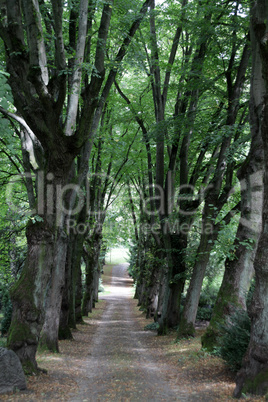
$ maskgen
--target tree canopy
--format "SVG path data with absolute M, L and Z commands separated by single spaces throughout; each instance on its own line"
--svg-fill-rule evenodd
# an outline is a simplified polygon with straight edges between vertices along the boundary
M 58 352 L 58 338 L 72 338 L 71 330 L 94 306 L 98 299 L 98 286 L 105 252 L 116 245 L 125 245 L 130 251 L 130 273 L 135 282 L 137 303 L 156 321 L 159 334 L 164 334 L 172 327 L 178 327 L 178 337 L 193 336 L 204 290 L 212 295 L 207 304 L 214 306 L 210 324 L 203 338 L 203 347 L 213 350 L 219 343 L 219 326 L 238 309 L 246 310 L 249 289 L 255 279 L 259 293 L 254 293 L 251 311 L 254 336 L 259 336 L 256 326 L 264 328 L 263 317 L 255 306 L 258 301 L 266 312 L 267 286 L 259 287 L 264 275 L 259 266 L 266 267 L 266 257 L 260 257 L 259 236 L 263 245 L 267 241 L 261 227 L 266 223 L 265 203 L 267 191 L 263 181 L 267 140 L 266 112 L 267 86 L 266 2 L 193 0 L 165 1 L 80 0 L 63 2 L 58 0 L 2 0 L 0 30 L 1 44 L 0 99 L 1 155 L 0 159 L 1 203 L 0 221 L 1 243 L 0 292 L 8 289 L 13 307 L 12 321 L 8 333 L 8 346 L 18 354 L 26 372 L 38 372 L 35 354 L 38 346 Z M 250 363 L 261 373 L 268 360 L 265 353 L 263 367 L 255 367 L 251 351 L 253 347 L 265 348 L 265 340 L 250 341 L 248 360 L 239 377 L 241 386 L 253 376 Z M 248 385 L 248 389 L 257 393 L 259 389 Z

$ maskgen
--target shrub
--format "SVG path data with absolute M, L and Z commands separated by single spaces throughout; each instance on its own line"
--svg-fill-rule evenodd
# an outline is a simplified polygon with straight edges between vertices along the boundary
M 144 328 L 145 331 L 150 330 L 155 331 L 156 329 L 156 332 L 159 328 L 159 323 L 157 322 L 153 322 L 153 323 L 146 325 Z
M 220 356 L 226 361 L 231 370 L 236 372 L 240 369 L 242 365 L 242 361 L 247 349 L 249 343 L 250 337 L 250 330 L 251 324 L 250 319 L 246 311 L 242 310 L 237 310 L 220 329 L 222 334 L 220 338 L 220 347 L 218 351 Z
M 208 286 L 208 284 L 202 291 L 200 295 L 199 304 L 200 307 L 206 307 L 210 306 L 213 307 L 215 303 L 217 296 L 219 288 L 213 285 Z
M 211 307 L 198 307 L 196 319 L 198 320 L 205 321 L 210 321 L 211 319 L 212 314 L 213 310 Z

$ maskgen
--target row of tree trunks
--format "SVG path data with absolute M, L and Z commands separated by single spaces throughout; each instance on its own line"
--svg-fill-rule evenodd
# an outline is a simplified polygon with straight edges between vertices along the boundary
M 69 43 L 66 47 L 63 38 L 63 14 L 64 6 L 59 2 L 52 2 L 49 18 L 45 15 L 46 7 L 40 8 L 38 2 L 5 1 L 1 3 L 1 15 L 0 34 L 5 46 L 6 64 L 14 100 L 14 104 L 28 131 L 40 141 L 39 169 L 44 178 L 44 189 L 38 189 L 36 204 L 39 208 L 36 221 L 27 226 L 27 259 L 20 279 L 11 292 L 13 307 L 13 316 L 7 345 L 17 353 L 28 373 L 38 371 L 35 356 L 41 330 L 46 319 L 42 335 L 42 345 L 57 351 L 57 335 L 59 328 L 60 307 L 64 285 L 68 242 L 65 236 L 67 218 L 71 216 L 74 205 L 74 193 L 63 207 L 58 190 L 72 185 L 72 168 L 85 143 L 92 140 L 98 126 L 100 114 L 115 78 L 117 71 L 131 41 L 149 7 L 151 0 L 146 0 L 125 34 L 118 52 L 114 57 L 115 62 L 106 78 L 105 71 L 106 45 L 113 7 L 109 4 L 104 4 L 101 13 L 96 44 L 90 57 L 95 60 L 91 76 L 82 73 L 83 66 L 91 50 L 91 37 L 89 33 L 94 13 L 87 0 L 82 0 L 74 5 L 70 4 L 71 23 L 67 26 Z M 72 49 L 74 55 L 69 66 L 73 68 L 70 74 L 63 74 L 67 69 L 68 52 Z M 80 185 L 87 173 L 88 163 L 87 159 L 86 167 L 77 180 Z M 69 296 L 74 301 L 74 290 Z M 80 259 L 81 247 L 76 260 Z M 52 63 L 46 63 L 49 57 Z M 79 92 L 83 86 L 83 95 Z
M 83 316 L 87 316 L 92 310 L 95 306 L 95 304 L 98 300 L 98 293 L 100 273 L 99 263 L 101 247 L 101 237 L 96 233 L 92 237 L 84 246 L 83 254 L 83 258 L 85 263 L 85 287 L 83 295 L 82 304 L 82 312 Z

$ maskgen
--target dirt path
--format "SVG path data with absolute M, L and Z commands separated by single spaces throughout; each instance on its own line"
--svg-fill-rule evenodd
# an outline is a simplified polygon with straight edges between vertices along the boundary
M 37 360 L 40 367 L 47 369 L 48 373 L 27 377 L 27 390 L 23 392 L 1 395 L 0 400 L 16 402 L 63 401 L 75 402 L 100 401 L 114 402 L 181 401 L 215 402 L 233 400 L 232 395 L 235 385 L 233 379 L 222 360 L 201 350 L 200 337 L 204 330 L 198 329 L 196 338 L 186 339 L 176 342 L 176 333 L 171 331 L 166 337 L 158 337 L 155 332 L 144 331 L 144 326 L 148 324 L 143 313 L 137 308 L 137 304 L 133 297 L 133 285 L 126 272 L 127 264 L 113 266 L 113 273 L 111 282 L 111 266 L 106 266 L 103 278 L 107 292 L 99 298 L 104 299 L 96 304 L 96 308 L 73 333 L 74 339 L 60 341 L 60 355 L 47 352 L 37 353 Z M 254 398 L 247 397 L 247 401 L 264 402 L 266 397 Z
M 149 338 L 156 335 L 149 332 L 141 331 L 139 326 L 135 320 L 135 315 L 133 311 L 131 280 L 127 276 L 127 264 L 113 266 L 113 276 L 109 294 L 103 297 L 107 302 L 106 309 L 94 337 L 93 343 L 90 349 L 90 355 L 83 369 L 83 379 L 79 383 L 79 394 L 69 400 L 74 401 L 162 401 L 191 400 L 182 395 L 178 396 L 178 390 L 172 388 L 169 380 L 165 374 L 167 368 L 165 364 L 159 365 L 149 347 Z

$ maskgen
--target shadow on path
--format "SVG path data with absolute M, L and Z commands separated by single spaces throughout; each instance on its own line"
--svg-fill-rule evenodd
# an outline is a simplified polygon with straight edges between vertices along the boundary
M 146 342 L 149 337 L 156 336 L 152 332 L 142 331 L 136 322 L 131 301 L 133 291 L 132 282 L 127 273 L 127 264 L 121 264 L 113 267 L 113 275 L 109 293 L 103 297 L 107 302 L 107 307 L 98 325 L 90 351 L 90 355 L 84 367 L 79 390 L 79 394 L 70 401 L 162 401 L 191 400 L 171 388 L 169 380 L 165 376 L 164 368 L 156 362 Z

